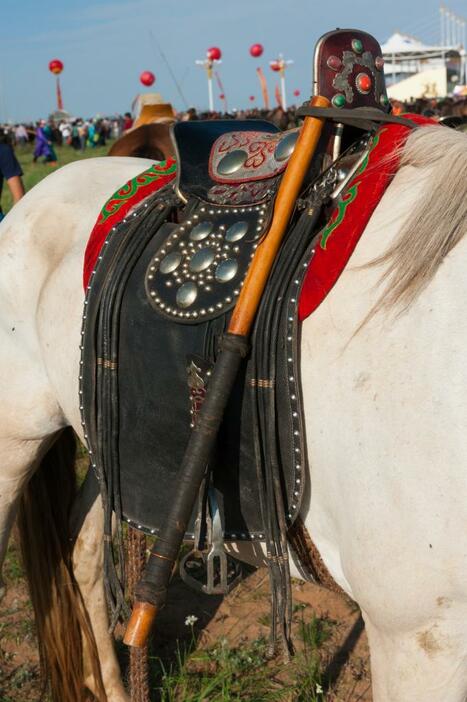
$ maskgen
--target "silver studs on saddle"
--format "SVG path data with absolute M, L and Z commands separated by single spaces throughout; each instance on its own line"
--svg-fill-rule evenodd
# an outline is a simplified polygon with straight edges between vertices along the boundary
M 190 323 L 211 319 L 231 308 L 239 294 L 252 257 L 260 239 L 266 230 L 268 223 L 267 204 L 244 207 L 218 207 L 212 209 L 200 203 L 199 209 L 178 225 L 166 223 L 161 230 L 161 235 L 166 233 L 165 240 L 151 260 L 146 272 L 145 283 L 147 296 L 152 306 L 163 315 L 181 322 Z

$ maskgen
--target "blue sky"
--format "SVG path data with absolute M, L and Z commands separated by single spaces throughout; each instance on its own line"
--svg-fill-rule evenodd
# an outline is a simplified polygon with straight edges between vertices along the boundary
M 202 108 L 208 106 L 205 74 L 193 62 L 203 57 L 208 46 L 217 45 L 223 50 L 223 62 L 219 69 L 230 107 L 247 106 L 249 95 L 261 96 L 254 67 L 262 65 L 268 78 L 270 92 L 273 93 L 274 76 L 267 63 L 280 52 L 295 62 L 287 74 L 289 101 L 295 88 L 300 88 L 303 100 L 310 91 L 313 48 L 320 35 L 335 27 L 357 27 L 370 32 L 382 43 L 395 29 L 414 34 L 426 41 L 439 41 L 438 0 L 392 0 L 384 3 L 374 0 L 151 0 L 1 0 L 0 27 L 0 121 L 34 119 L 47 116 L 55 104 L 54 80 L 47 68 L 50 58 L 60 58 L 66 65 L 61 79 L 65 108 L 75 115 L 87 116 L 127 111 L 140 88 L 138 77 L 142 70 L 151 70 L 157 75 L 154 88 L 181 110 L 184 106 L 154 42 L 154 37 L 163 48 L 189 104 Z M 265 52 L 259 61 L 249 57 L 248 48 L 255 41 L 264 44 Z M 448 0 L 447 4 L 453 12 L 467 14 L 467 0 Z

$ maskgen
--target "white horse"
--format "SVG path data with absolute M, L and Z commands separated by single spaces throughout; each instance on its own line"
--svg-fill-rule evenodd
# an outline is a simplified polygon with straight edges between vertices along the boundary
M 303 323 L 301 352 L 311 492 L 301 514 L 333 578 L 361 607 L 370 642 L 374 702 L 464 702 L 467 698 L 467 241 L 467 137 L 443 127 L 425 127 L 411 134 L 403 151 L 401 167 L 371 219 L 344 274 L 316 312 Z M 32 513 L 36 501 L 45 496 L 45 480 L 55 492 L 51 506 L 66 519 L 68 475 L 54 472 L 66 462 L 67 426 L 82 437 L 78 400 L 80 327 L 83 301 L 82 278 L 83 252 L 90 232 L 105 199 L 121 185 L 151 164 L 143 159 L 91 159 L 70 165 L 47 177 L 18 204 L 0 225 L 0 562 L 21 495 L 37 467 L 36 483 L 30 482 L 23 517 L 38 534 L 50 515 Z M 102 517 L 99 499 L 88 514 L 74 550 L 74 583 L 66 533 L 47 538 L 40 553 L 24 544 L 33 566 L 53 573 L 53 590 L 44 588 L 38 600 L 43 613 L 39 631 L 54 638 L 55 652 L 45 646 L 43 655 L 61 702 L 81 700 L 83 679 L 99 700 L 127 701 L 109 635 L 102 583 Z M 63 603 L 67 616 L 58 637 L 56 606 Z M 92 628 L 100 655 L 100 672 L 93 655 Z M 84 667 L 80 667 L 81 641 L 78 627 L 84 628 Z M 251 559 L 244 545 L 238 554 Z

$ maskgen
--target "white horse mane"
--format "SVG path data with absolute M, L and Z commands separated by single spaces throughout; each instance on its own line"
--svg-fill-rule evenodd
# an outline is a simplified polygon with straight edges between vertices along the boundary
M 465 185 L 467 181 L 467 135 L 451 129 L 437 126 L 429 126 L 416 129 L 409 136 L 406 143 L 400 150 L 400 167 L 411 166 L 427 173 L 424 191 L 424 195 L 419 201 L 394 242 L 384 254 L 366 265 L 373 266 L 388 264 L 378 284 L 386 283 L 382 294 L 360 327 L 378 312 L 396 307 L 403 311 L 409 307 L 434 277 L 443 260 L 465 235 L 467 226 L 467 199 L 465 195 Z

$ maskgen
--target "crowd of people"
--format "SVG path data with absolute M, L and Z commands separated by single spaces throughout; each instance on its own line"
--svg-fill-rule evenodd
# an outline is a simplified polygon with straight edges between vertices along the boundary
M 56 148 L 65 145 L 80 152 L 100 146 L 106 146 L 107 142 L 118 139 L 133 126 L 132 114 L 128 113 L 107 117 L 54 119 L 40 120 L 36 123 L 0 124 L 0 199 L 4 179 L 6 180 L 15 203 L 25 192 L 21 181 L 22 171 L 13 151 L 14 147 L 21 151 L 33 143 L 34 147 L 32 158 L 33 162 L 39 161 L 55 166 L 58 160 Z M 194 107 L 176 114 L 175 119 L 181 121 L 219 119 L 265 119 L 272 122 L 280 129 L 285 130 L 297 126 L 296 105 L 285 110 L 278 106 L 271 109 L 253 108 L 228 112 L 199 112 Z M 446 97 L 441 99 L 417 99 L 406 102 L 392 101 L 392 110 L 394 114 L 410 112 L 436 118 L 444 118 L 452 115 L 467 118 L 467 98 L 458 99 Z M 3 216 L 0 207 L 0 221 Z

